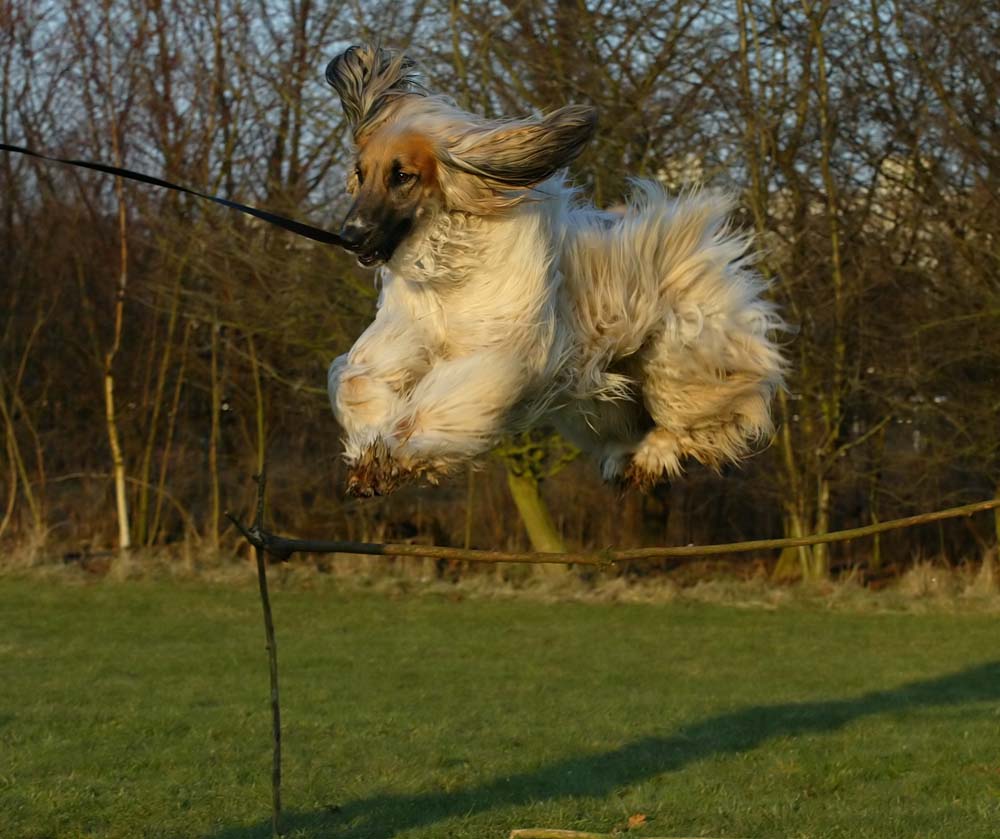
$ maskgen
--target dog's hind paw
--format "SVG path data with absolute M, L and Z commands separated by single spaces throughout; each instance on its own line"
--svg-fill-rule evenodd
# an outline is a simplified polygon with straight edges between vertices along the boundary
M 378 438 L 369 445 L 349 467 L 346 489 L 347 494 L 355 497 L 364 498 L 387 495 L 395 490 L 410 478 L 409 470 L 404 469 L 393 457 L 383 438 Z
M 635 490 L 646 495 L 660 485 L 665 485 L 669 483 L 669 478 L 663 471 L 653 472 L 636 463 L 633 459 L 618 478 L 615 484 L 622 490 Z
M 626 486 L 647 493 L 656 486 L 679 476 L 683 473 L 681 462 L 686 453 L 683 442 L 675 433 L 663 428 L 654 428 L 647 433 L 634 452 L 622 475 L 622 481 Z

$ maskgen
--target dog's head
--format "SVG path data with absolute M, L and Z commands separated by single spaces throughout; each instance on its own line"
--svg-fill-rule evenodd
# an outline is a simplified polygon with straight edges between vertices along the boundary
M 338 93 L 357 148 L 357 158 L 347 180 L 354 201 L 340 233 L 364 266 L 388 261 L 402 242 L 437 212 L 454 210 L 483 215 L 498 214 L 528 198 L 532 189 L 570 163 L 582 150 L 596 128 L 596 115 L 590 107 L 568 106 L 539 119 L 487 121 L 461 111 L 442 98 L 430 96 L 414 79 L 412 62 L 403 55 L 374 46 L 352 47 L 329 63 L 325 77 Z

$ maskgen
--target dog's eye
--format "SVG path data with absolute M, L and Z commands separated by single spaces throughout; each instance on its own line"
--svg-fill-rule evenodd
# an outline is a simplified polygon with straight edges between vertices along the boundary
M 405 171 L 397 167 L 393 169 L 392 178 L 393 185 L 402 186 L 410 183 L 416 179 L 417 175 L 414 173 Z
M 356 178 L 359 185 L 363 184 L 364 180 L 364 174 L 360 166 L 356 166 L 354 173 Z

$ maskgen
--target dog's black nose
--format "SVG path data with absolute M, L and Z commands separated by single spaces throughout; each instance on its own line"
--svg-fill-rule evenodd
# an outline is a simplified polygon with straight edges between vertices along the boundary
M 351 251 L 358 251 L 368 238 L 371 232 L 371 228 L 355 219 L 353 220 L 349 218 L 342 227 L 338 235 L 343 241 L 345 248 Z

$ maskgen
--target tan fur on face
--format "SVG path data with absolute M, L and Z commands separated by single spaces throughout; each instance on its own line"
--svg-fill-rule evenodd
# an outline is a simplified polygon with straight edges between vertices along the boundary
M 594 128 L 590 109 L 564 108 L 541 121 L 530 120 L 486 122 L 472 126 L 453 123 L 451 108 L 430 97 L 409 96 L 387 105 L 380 116 L 380 128 L 361 137 L 358 144 L 358 162 L 365 190 L 381 190 L 388 200 L 392 195 L 388 178 L 397 159 L 405 170 L 419 173 L 422 196 L 440 197 L 448 209 L 490 216 L 509 210 L 531 196 L 533 187 L 574 158 Z M 356 196 L 359 188 L 357 172 L 350 173 L 347 187 Z M 441 108 L 441 120 L 428 120 L 428 114 L 435 114 Z
M 402 171 L 417 175 L 418 179 L 412 190 L 418 190 L 422 196 L 429 196 L 440 191 L 437 159 L 434 147 L 428 138 L 417 132 L 395 132 L 390 130 L 377 132 L 359 146 L 357 168 L 350 176 L 348 187 L 355 194 L 362 189 L 381 191 L 387 198 L 392 192 L 392 179 L 397 162 Z M 363 174 L 363 180 L 359 184 L 358 169 Z

